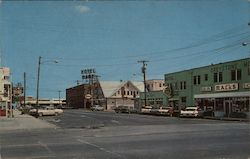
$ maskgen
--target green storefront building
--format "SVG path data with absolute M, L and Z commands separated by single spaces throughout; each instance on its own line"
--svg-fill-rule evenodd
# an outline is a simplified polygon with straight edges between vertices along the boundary
M 242 59 L 218 64 L 214 64 L 207 66 L 173 73 L 165 74 L 165 85 L 166 87 L 165 92 L 168 96 L 167 105 L 172 106 L 177 110 L 189 106 L 197 106 L 201 108 L 206 111 L 213 111 L 215 116 L 228 116 L 233 113 L 237 112 L 244 113 L 249 115 L 250 84 L 250 58 Z

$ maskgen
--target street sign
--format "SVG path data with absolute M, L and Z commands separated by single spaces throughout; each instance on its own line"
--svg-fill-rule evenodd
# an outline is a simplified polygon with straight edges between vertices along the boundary
M 92 96 L 91 94 L 86 94 L 85 97 L 85 99 L 89 99 L 93 97 Z

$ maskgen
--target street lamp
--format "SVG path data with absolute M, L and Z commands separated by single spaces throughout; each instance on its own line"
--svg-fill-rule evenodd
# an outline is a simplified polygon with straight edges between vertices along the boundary
M 40 75 L 40 68 L 41 64 L 48 62 L 52 62 L 57 63 L 59 62 L 55 60 L 53 61 L 49 60 L 51 61 L 41 61 L 42 57 L 40 55 L 39 58 L 38 63 L 38 67 L 37 82 L 36 97 L 36 108 L 37 106 L 36 112 L 37 110 L 36 114 L 38 115 L 39 100 L 39 89 Z
M 244 42 L 243 41 L 242 46 L 246 46 L 249 45 L 249 42 Z

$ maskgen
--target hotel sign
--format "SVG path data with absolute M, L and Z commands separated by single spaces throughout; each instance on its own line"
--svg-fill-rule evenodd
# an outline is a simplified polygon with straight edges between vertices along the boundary
M 231 91 L 238 90 L 238 83 L 229 83 L 231 84 L 227 84 L 215 85 L 215 91 Z

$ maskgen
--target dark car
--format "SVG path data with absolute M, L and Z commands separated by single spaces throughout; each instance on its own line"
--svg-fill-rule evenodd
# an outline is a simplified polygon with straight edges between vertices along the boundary
M 131 108 L 128 106 L 119 106 L 117 107 L 113 110 L 117 113 L 130 113 L 131 111 L 130 112 Z

